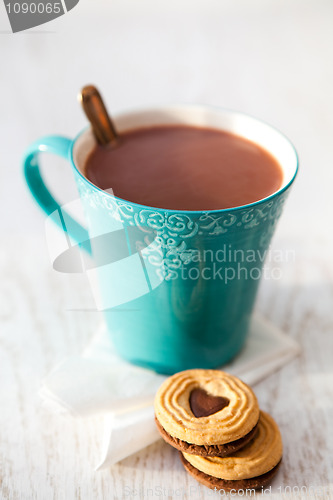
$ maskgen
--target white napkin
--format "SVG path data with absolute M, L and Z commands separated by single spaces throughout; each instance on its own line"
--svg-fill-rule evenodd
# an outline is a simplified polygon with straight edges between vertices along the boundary
M 154 420 L 153 401 L 156 390 L 166 377 L 146 369 L 140 368 L 123 361 L 115 354 L 109 337 L 103 324 L 88 347 L 82 355 L 69 358 L 56 367 L 45 379 L 40 392 L 45 404 L 52 410 L 69 412 L 80 417 L 105 414 L 105 426 L 101 449 L 101 459 L 97 469 L 109 466 L 149 445 L 159 439 Z M 261 317 L 254 315 L 246 345 L 238 356 L 231 364 L 224 365 L 222 369 L 238 376 L 248 384 L 253 385 L 284 365 L 299 353 L 299 345 Z

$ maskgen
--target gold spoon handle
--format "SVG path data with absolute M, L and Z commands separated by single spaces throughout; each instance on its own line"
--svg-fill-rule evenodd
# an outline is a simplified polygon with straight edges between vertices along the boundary
M 80 100 L 84 111 L 91 125 L 98 144 L 104 147 L 118 144 L 117 143 L 119 138 L 113 123 L 107 112 L 105 105 L 97 88 L 92 85 L 86 85 L 81 91 L 79 95 L 79 100 Z

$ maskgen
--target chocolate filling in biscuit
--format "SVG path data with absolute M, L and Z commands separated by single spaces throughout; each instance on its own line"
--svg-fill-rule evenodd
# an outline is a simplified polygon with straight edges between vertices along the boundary
M 222 457 L 227 456 L 237 451 L 243 447 L 256 435 L 258 423 L 248 434 L 239 439 L 228 443 L 217 445 L 200 445 L 192 444 L 174 437 L 167 432 L 160 423 L 155 416 L 155 420 L 159 431 L 162 437 L 168 444 L 181 451 L 191 454 L 207 457 Z
M 191 391 L 189 399 L 190 407 L 192 412 L 196 418 L 205 417 L 213 414 L 221 410 L 230 404 L 230 400 L 224 397 L 209 395 L 204 389 L 200 388 L 196 388 Z
M 281 459 L 274 468 L 262 475 L 248 479 L 232 480 L 226 480 L 214 477 L 200 471 L 189 463 L 180 452 L 182 462 L 186 470 L 197 480 L 201 483 L 210 488 L 213 489 L 228 491 L 235 490 L 241 490 L 258 489 L 267 485 L 276 473 L 280 465 Z

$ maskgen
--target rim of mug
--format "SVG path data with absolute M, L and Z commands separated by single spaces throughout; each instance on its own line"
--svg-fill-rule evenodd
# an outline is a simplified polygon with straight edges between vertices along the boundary
M 88 179 L 77 166 L 74 160 L 74 150 L 77 142 L 83 134 L 92 129 L 89 125 L 80 131 L 73 139 L 70 150 L 70 160 L 77 174 L 94 189 L 119 201 L 133 205 L 139 209 L 144 209 L 169 212 L 174 214 L 185 213 L 183 214 L 193 215 L 205 213 L 227 213 L 255 207 L 264 203 L 278 196 L 287 190 L 294 181 L 299 169 L 299 158 L 295 147 L 288 137 L 275 127 L 270 124 L 247 113 L 234 110 L 230 108 L 224 108 L 212 105 L 205 105 L 178 104 L 143 108 L 135 108 L 130 111 L 126 111 L 115 114 L 113 118 L 115 122 L 120 118 L 129 118 L 134 115 L 169 112 L 173 110 L 183 111 L 190 110 L 211 110 L 241 117 L 246 117 L 270 129 L 286 141 L 295 155 L 295 169 L 289 181 L 279 189 L 268 196 L 259 200 L 246 204 L 228 208 L 214 209 L 187 210 L 181 209 L 171 209 L 145 205 L 121 198 L 102 189 Z M 269 151 L 260 144 L 252 140 L 252 142 Z M 246 139 L 246 138 L 239 134 L 235 133 L 234 134 Z M 131 131 L 131 126 L 126 129 Z M 185 125 L 192 126 L 190 123 Z M 217 128 L 213 126 L 209 128 Z M 140 127 L 132 127 L 134 129 Z M 222 128 L 216 130 L 223 130 Z

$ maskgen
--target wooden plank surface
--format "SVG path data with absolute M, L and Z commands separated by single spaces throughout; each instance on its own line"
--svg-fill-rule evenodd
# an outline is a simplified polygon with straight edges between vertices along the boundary
M 87 290 L 78 279 L 57 273 L 51 269 L 43 240 L 12 237 L 11 244 L 1 245 L 1 301 L 0 364 L 1 376 L 0 449 L 1 499 L 48 499 L 175 498 L 197 499 L 210 498 L 212 493 L 187 475 L 181 466 L 177 452 L 160 441 L 104 471 L 95 472 L 94 468 L 99 458 L 103 418 L 78 419 L 55 414 L 42 406 L 38 393 L 42 378 L 62 359 L 80 351 L 88 341 L 97 321 L 94 313 L 67 311 L 74 302 L 89 303 Z M 256 309 L 302 344 L 302 353 L 297 359 L 256 386 L 256 391 L 261 407 L 271 413 L 280 425 L 285 447 L 283 465 L 272 485 L 272 492 L 267 492 L 266 498 L 332 498 L 333 466 L 333 439 L 331 428 L 333 413 L 333 384 L 332 363 L 333 341 L 333 291 L 332 284 L 333 264 L 321 245 L 309 247 L 299 244 L 295 251 L 295 262 L 278 264 L 282 274 L 280 280 L 267 280 L 262 283 Z M 283 247 L 284 241 L 275 244 Z

